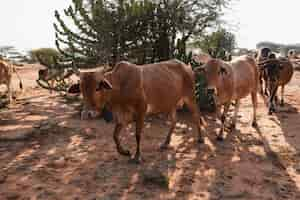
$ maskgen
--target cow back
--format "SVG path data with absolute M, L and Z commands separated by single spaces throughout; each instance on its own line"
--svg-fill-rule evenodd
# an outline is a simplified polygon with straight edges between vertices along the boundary
M 258 68 L 256 64 L 254 59 L 248 56 L 242 56 L 231 62 L 233 76 L 232 74 L 234 89 L 233 99 L 238 99 L 243 98 L 249 94 L 250 93 L 257 90 L 258 88 L 258 83 L 259 75 Z
M 108 78 L 112 81 L 113 89 L 111 102 L 114 104 L 119 104 L 126 105 L 129 107 L 133 107 L 142 104 L 147 107 L 147 111 L 153 113 L 170 111 L 185 95 L 185 88 L 188 91 L 193 91 L 194 84 L 193 73 L 191 68 L 179 61 L 174 60 L 146 65 L 140 65 L 140 66 L 125 62 L 119 63 Z
M 168 61 L 154 64 L 152 64 L 143 66 L 143 73 L 142 77 L 143 83 L 142 87 L 144 92 L 146 102 L 148 106 L 148 112 L 162 112 L 167 111 L 174 107 L 181 101 L 183 101 L 183 98 L 190 95 L 189 92 L 193 91 L 194 87 L 194 81 L 192 69 L 188 66 L 179 61 L 175 60 Z

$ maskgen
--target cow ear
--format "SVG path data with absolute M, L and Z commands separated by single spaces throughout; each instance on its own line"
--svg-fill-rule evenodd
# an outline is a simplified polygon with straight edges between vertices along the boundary
M 112 85 L 111 84 L 108 80 L 104 79 L 105 80 L 102 80 L 99 82 L 97 86 L 96 91 L 100 91 L 104 89 L 109 90 L 113 89 L 112 88 Z
M 197 63 L 201 63 L 205 64 L 209 62 L 212 58 L 210 55 L 202 53 L 202 54 L 197 55 L 193 55 L 193 60 L 197 62 Z
M 223 75 L 227 75 L 228 74 L 227 69 L 221 66 L 220 69 L 219 74 Z
M 76 83 L 78 84 L 74 84 L 71 86 L 70 87 L 68 90 L 68 93 L 75 94 L 81 93 L 80 92 L 80 83 Z

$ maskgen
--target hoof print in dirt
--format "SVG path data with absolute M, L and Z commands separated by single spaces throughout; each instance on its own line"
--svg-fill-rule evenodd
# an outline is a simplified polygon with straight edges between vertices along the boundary
M 94 139 L 96 138 L 96 134 L 97 130 L 92 128 L 83 128 L 85 129 L 80 129 L 80 131 L 79 131 L 82 136 L 86 139 Z
M 168 189 L 169 187 L 169 178 L 165 175 L 158 169 L 150 168 L 152 169 L 147 169 L 142 172 L 141 175 L 143 183 L 143 184 L 147 186 L 148 185 L 155 186 L 159 187 L 163 189 Z
M 40 122 L 40 123 L 35 125 L 34 128 L 35 129 L 34 132 L 38 134 L 38 133 L 41 134 L 46 134 L 59 132 L 58 129 L 60 128 L 57 121 L 50 119 L 49 120 L 45 120 Z
M 53 160 L 47 165 L 48 167 L 57 168 L 61 168 L 65 167 L 67 162 L 65 158 L 63 157 L 59 157 L 61 158 L 57 158 Z

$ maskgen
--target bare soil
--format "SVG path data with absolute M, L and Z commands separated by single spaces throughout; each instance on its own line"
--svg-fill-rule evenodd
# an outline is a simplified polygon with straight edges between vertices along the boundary
M 142 154 L 144 161 L 139 165 L 129 164 L 128 158 L 118 155 L 112 137 L 113 123 L 106 123 L 102 120 L 80 121 L 79 116 L 79 103 L 67 100 L 56 93 L 51 94 L 47 91 L 37 87 L 35 82 L 38 66 L 27 66 L 19 69 L 24 80 L 25 89 L 22 93 L 18 92 L 18 97 L 16 103 L 0 111 L 0 200 L 8 199 L 33 200 L 75 200 L 154 199 L 229 200 L 233 199 L 254 200 L 261 200 L 300 199 L 300 92 L 300 73 L 296 72 L 291 83 L 286 87 L 285 106 L 272 116 L 268 116 L 265 104 L 261 96 L 259 100 L 258 119 L 259 129 L 251 128 L 252 108 L 250 98 L 243 100 L 239 115 L 239 120 L 236 130 L 228 135 L 224 142 L 216 142 L 216 133 L 220 126 L 211 115 L 206 115 L 208 126 L 204 144 L 197 144 L 195 127 L 191 123 L 190 115 L 186 113 L 179 113 L 179 122 L 187 124 L 192 130 L 184 130 L 177 128 L 172 138 L 171 147 L 164 152 L 158 151 L 158 146 L 165 139 L 168 129 L 165 119 L 153 118 L 148 120 L 142 139 Z M 129 126 L 122 134 L 122 144 L 134 152 L 135 148 L 134 126 Z M 13 87 L 17 87 L 16 79 Z

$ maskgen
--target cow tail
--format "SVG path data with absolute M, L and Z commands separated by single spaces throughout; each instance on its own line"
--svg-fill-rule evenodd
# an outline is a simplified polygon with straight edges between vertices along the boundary
M 11 66 L 13 70 L 13 72 L 15 72 L 19 80 L 19 86 L 22 91 L 23 87 L 23 84 L 20 76 L 15 67 L 11 64 Z
M 260 82 L 260 72 L 258 64 L 257 64 L 255 59 L 249 56 L 248 55 L 248 60 L 251 65 L 253 66 L 255 74 L 256 87 L 258 88 L 255 88 L 259 90 L 262 86 Z

